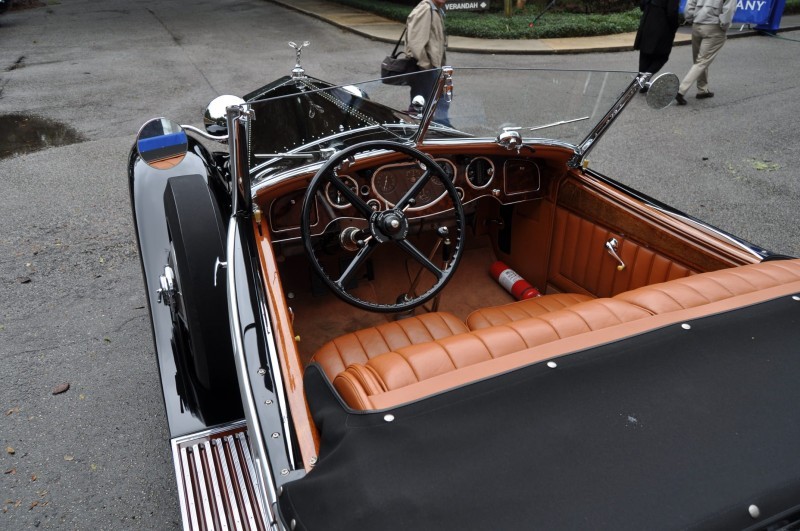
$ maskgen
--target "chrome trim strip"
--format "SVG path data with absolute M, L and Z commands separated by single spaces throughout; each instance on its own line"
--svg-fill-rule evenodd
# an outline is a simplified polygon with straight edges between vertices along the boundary
M 661 212 L 690 223 L 728 241 L 757 258 L 762 260 L 766 257 L 759 253 L 745 243 L 721 230 L 707 224 L 701 221 L 685 215 L 680 214 L 675 212 L 655 205 L 649 204 L 649 206 Z
M 259 475 L 256 474 L 252 456 L 249 451 L 243 451 L 243 457 L 255 491 L 260 491 L 260 486 Z M 247 441 L 243 432 L 240 432 L 235 435 L 243 449 L 248 447 Z M 256 496 L 256 501 L 258 505 L 259 511 L 262 516 L 266 514 L 262 498 L 261 496 Z
M 227 458 L 223 444 L 221 439 L 214 439 L 214 444 L 221 466 L 225 480 L 225 484 L 235 526 L 237 531 L 243 531 L 243 525 L 234 489 L 231 480 L 231 475 L 227 463 Z
M 221 143 L 227 143 L 229 135 L 224 135 L 218 136 L 212 135 L 198 128 L 188 125 L 180 125 L 180 127 L 193 133 L 197 134 L 203 138 Z
M 239 236 L 238 220 L 239 210 L 242 206 L 238 204 L 238 187 L 233 185 L 232 192 L 234 206 L 227 229 L 226 258 L 227 264 L 226 273 L 229 324 L 235 363 L 244 412 L 256 456 L 262 456 L 259 461 L 264 488 L 256 492 L 256 496 L 267 496 L 267 501 L 261 505 L 268 511 L 262 515 L 265 522 L 271 526 L 278 520 L 271 507 L 273 501 L 277 501 L 277 494 L 272 471 L 268 462 L 268 455 L 249 375 L 244 346 L 244 335 L 239 315 L 239 307 L 236 286 L 236 271 L 239 260 L 243 261 L 245 257 L 237 256 L 237 243 Z M 251 202 L 253 195 L 250 185 L 249 176 L 243 164 L 246 160 L 248 147 L 246 138 L 242 139 L 237 117 L 241 109 L 228 107 L 228 119 L 230 135 L 230 153 L 231 183 L 239 183 L 241 178 L 247 181 L 245 202 Z M 252 509 L 248 508 L 248 518 L 252 518 Z
M 192 485 L 191 476 L 188 464 L 188 452 L 186 447 L 180 448 L 181 462 L 183 465 L 183 476 L 186 489 L 186 495 L 185 504 L 182 502 L 182 510 L 185 507 L 191 521 L 192 525 L 191 529 L 199 529 L 199 522 L 193 489 Z
M 244 481 L 242 467 L 239 459 L 239 455 L 240 448 L 236 445 L 236 441 L 232 435 L 227 435 L 225 438 L 226 442 L 231 450 L 231 459 L 236 473 L 236 477 L 240 493 L 241 493 L 241 500 L 244 506 L 244 510 L 246 514 L 250 529 L 255 528 L 255 515 L 252 507 L 250 498 L 247 494 L 247 489 Z
M 262 468 L 262 475 L 265 479 L 264 492 L 269 502 L 277 499 L 277 494 L 272 478 L 274 477 L 267 461 L 266 445 L 264 440 L 251 385 L 247 372 L 248 368 L 244 353 L 243 337 L 238 312 L 238 301 L 235 287 L 236 285 L 235 274 L 236 266 L 235 262 L 236 242 L 238 235 L 238 224 L 235 214 L 230 219 L 228 233 L 226 255 L 228 259 L 227 275 L 228 307 L 229 319 L 239 382 L 247 422 L 251 439 L 254 443 L 256 454 L 264 457 L 260 461 Z M 270 508 L 271 503 L 265 503 L 267 510 L 265 521 L 273 523 L 276 519 Z M 236 175 L 232 178 L 236 183 Z
M 237 429 L 246 428 L 246 422 L 242 420 L 235 421 L 209 428 L 204 430 L 191 433 L 180 437 L 176 437 L 171 440 L 173 444 L 181 444 L 195 439 L 206 438 L 206 437 L 211 438 L 215 435 L 226 431 L 237 430 Z
M 216 507 L 217 514 L 221 515 L 225 515 L 225 508 L 222 499 L 221 491 L 219 485 L 218 474 L 214 458 L 214 453 L 210 443 L 207 439 L 203 444 L 211 479 L 211 485 Z M 220 518 L 220 527 L 221 531 L 228 531 L 229 529 L 226 519 Z
M 207 484 L 203 465 L 201 458 L 198 444 L 192 445 L 192 456 L 194 460 L 195 467 L 195 471 L 197 475 L 197 484 L 199 488 L 199 492 L 202 505 L 203 512 L 205 516 L 205 527 L 210 530 L 215 530 L 214 522 L 211 510 L 210 500 L 207 488 Z
M 186 491 L 184 483 L 181 479 L 183 476 L 182 460 L 180 458 L 180 452 L 178 444 L 173 440 L 172 445 L 173 463 L 175 471 L 178 489 L 179 503 L 181 509 L 181 513 L 183 528 L 184 531 L 190 531 L 189 522 L 186 506 Z
M 258 303 L 261 308 L 262 324 L 267 336 L 265 340 L 268 351 L 270 366 L 277 369 L 272 371 L 273 376 L 276 388 L 275 395 L 277 397 L 278 405 L 283 431 L 285 435 L 285 445 L 287 452 L 289 462 L 293 468 L 298 468 L 295 458 L 289 422 L 288 407 L 288 403 L 285 394 L 285 387 L 279 361 L 268 309 L 265 301 L 263 297 L 258 297 Z M 260 273 L 259 280 L 263 282 Z

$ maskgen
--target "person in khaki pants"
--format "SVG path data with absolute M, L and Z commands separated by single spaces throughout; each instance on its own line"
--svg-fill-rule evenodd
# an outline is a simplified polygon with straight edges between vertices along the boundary
M 697 98 L 701 99 L 714 97 L 714 93 L 708 89 L 708 68 L 727 40 L 726 31 L 730 26 L 738 4 L 738 0 L 687 0 L 684 13 L 686 21 L 692 24 L 692 43 L 693 65 L 682 81 L 676 99 L 678 105 L 687 105 L 685 96 L 690 87 L 696 82 L 697 86 Z

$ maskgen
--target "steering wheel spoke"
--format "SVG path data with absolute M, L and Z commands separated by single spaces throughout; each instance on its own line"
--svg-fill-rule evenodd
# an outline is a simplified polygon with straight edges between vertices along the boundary
M 423 174 L 410 188 L 402 198 L 397 203 L 396 208 L 403 210 L 408 204 L 411 199 L 415 199 L 417 195 L 421 192 L 422 188 L 426 185 L 432 174 L 430 169 L 426 169 Z
M 418 262 L 436 276 L 437 280 L 440 280 L 444 275 L 444 271 L 436 266 L 413 245 L 408 240 L 404 239 L 396 242 L 398 246 L 399 246 Z
M 346 290 L 346 286 L 356 272 L 366 261 L 373 252 L 377 245 L 376 240 L 371 240 L 361 248 L 342 274 L 339 279 L 335 280 L 334 283 L 339 290 Z
M 334 174 L 330 174 L 326 180 L 339 191 L 351 205 L 357 209 L 361 215 L 368 220 L 374 211 L 343 182 Z
M 300 220 L 300 228 L 303 245 L 312 267 L 323 282 L 337 297 L 359 308 L 379 312 L 403 312 L 421 305 L 435 297 L 452 277 L 463 253 L 463 237 L 466 225 L 463 207 L 454 184 L 432 158 L 409 145 L 388 141 L 370 141 L 352 146 L 337 153 L 322 166 L 308 186 L 303 202 Z M 411 160 L 424 169 L 422 175 L 412 183 L 395 205 L 385 210 L 373 210 L 359 194 L 337 177 L 336 172 L 342 162 L 363 153 L 375 151 L 391 152 Z M 375 252 L 382 246 L 392 247 L 389 243 L 395 244 L 435 277 L 426 287 L 413 294 L 386 302 L 364 300 L 348 291 L 348 287 L 374 255 L 382 259 L 396 260 L 396 256 Z M 357 229 L 357 237 L 351 233 L 339 238 L 342 247 L 355 254 L 338 277 L 329 275 L 323 267 L 321 257 L 332 249 L 329 245 L 326 250 L 314 243 L 312 220 L 318 198 L 327 182 L 367 220 L 368 227 Z M 453 252 L 446 266 L 438 267 L 408 239 L 413 233 L 414 216 L 408 209 L 434 176 L 441 181 L 453 205 L 451 213 L 455 220 L 448 223 L 453 229 L 449 247 Z M 374 297 L 385 297 L 386 290 L 376 289 Z

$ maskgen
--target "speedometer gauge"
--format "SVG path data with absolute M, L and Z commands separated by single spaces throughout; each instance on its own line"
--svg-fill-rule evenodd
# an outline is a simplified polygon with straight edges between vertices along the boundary
M 351 206 L 350 202 L 340 190 L 329 182 L 325 185 L 325 195 L 326 199 L 331 206 L 338 209 L 343 209 Z M 342 175 L 337 178 L 357 196 L 359 192 L 359 187 L 354 179 L 346 175 Z

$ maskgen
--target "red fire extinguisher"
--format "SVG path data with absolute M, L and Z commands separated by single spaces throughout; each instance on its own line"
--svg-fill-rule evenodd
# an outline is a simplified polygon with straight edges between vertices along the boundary
M 518 300 L 523 300 L 541 296 L 538 290 L 513 270 L 501 261 L 497 261 L 490 266 L 489 274 Z

